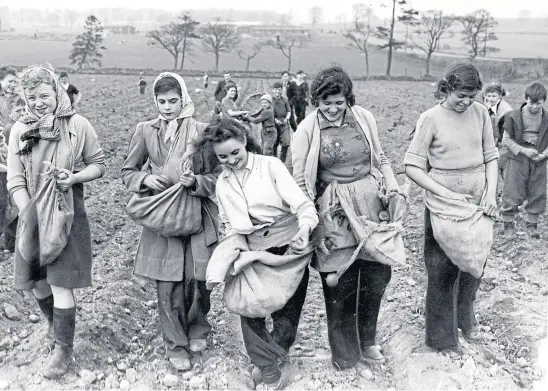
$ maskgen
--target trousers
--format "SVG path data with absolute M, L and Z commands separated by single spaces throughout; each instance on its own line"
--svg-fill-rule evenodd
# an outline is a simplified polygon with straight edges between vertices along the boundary
M 377 323 L 382 297 L 391 278 L 391 267 L 380 263 L 357 259 L 340 278 L 337 286 L 331 288 L 326 282 L 326 278 L 330 273 L 320 272 L 325 301 L 328 330 L 328 337 L 332 355 L 332 364 L 339 369 L 351 368 L 358 362 L 361 356 L 361 350 L 369 346 L 375 345 Z
M 459 270 L 441 248 L 434 237 L 433 231 L 430 219 L 430 212 L 426 208 L 425 215 L 425 232 L 424 259 L 428 276 L 425 313 L 426 327 L 426 345 L 439 350 L 458 347 L 458 328 L 464 331 L 468 331 L 476 325 L 474 310 L 474 303 L 477 291 L 481 282 L 481 278 L 477 279 L 470 274 Z

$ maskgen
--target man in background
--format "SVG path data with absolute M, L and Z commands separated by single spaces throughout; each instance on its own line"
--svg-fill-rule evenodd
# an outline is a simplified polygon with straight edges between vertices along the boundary
M 290 80 L 290 76 L 289 72 L 285 71 L 282 74 L 282 96 L 288 99 L 291 109 L 291 114 L 289 118 L 289 124 L 294 131 L 296 130 L 297 126 L 295 119 L 294 105 L 293 103 L 296 93 L 296 84 L 294 81 Z
M 71 103 L 74 109 L 76 108 L 82 97 L 82 95 L 78 88 L 74 86 L 75 85 L 69 83 L 69 78 L 67 72 L 61 72 L 59 76 L 59 79 L 61 84 L 66 91 L 69 97 Z

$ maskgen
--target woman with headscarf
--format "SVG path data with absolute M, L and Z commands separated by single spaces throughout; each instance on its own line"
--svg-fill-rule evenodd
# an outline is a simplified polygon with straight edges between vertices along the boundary
M 213 155 L 207 156 L 207 152 L 195 152 L 190 142 L 208 126 L 193 119 L 194 107 L 183 79 L 177 74 L 167 72 L 159 75 L 153 86 L 155 104 L 160 115 L 157 119 L 139 123 L 130 143 L 129 152 L 122 170 L 122 178 L 129 191 L 138 194 L 162 194 L 175 184 L 185 186 L 188 197 L 197 197 L 200 206 L 189 212 L 198 213 L 196 217 L 201 224 L 196 234 L 185 236 L 163 236 L 144 225 L 136 256 L 134 273 L 156 280 L 161 329 L 169 362 L 179 371 L 191 370 L 190 352 L 198 352 L 206 349 L 206 338 L 211 329 L 207 316 L 210 306 L 210 293 L 205 286 L 205 269 L 217 239 L 216 223 L 214 217 L 219 213 L 213 200 L 217 175 L 214 171 L 218 163 Z
M 15 257 L 15 289 L 32 290 L 49 325 L 46 340 L 47 347 L 54 348 L 54 353 L 43 371 L 45 378 L 57 378 L 67 373 L 69 360 L 73 349 L 76 310 L 73 289 L 89 287 L 91 282 L 92 251 L 89 225 L 84 203 L 84 183 L 100 178 L 106 170 L 104 153 L 99 146 L 97 134 L 87 119 L 74 112 L 67 94 L 52 70 L 41 67 L 32 67 L 22 74 L 22 84 L 26 105 L 26 112 L 12 127 L 8 152 L 8 189 L 20 211 L 20 227 L 27 222 L 23 216 L 27 214 L 25 209 L 33 207 L 37 193 L 41 192 L 47 182 L 50 167 L 43 162 L 50 163 L 60 170 L 55 179 L 57 188 L 65 192 L 69 207 L 74 213 L 71 229 L 66 244 L 56 259 L 44 266 L 40 259 L 25 259 L 21 252 L 29 243 L 22 243 L 18 233 Z M 42 221 L 48 217 L 38 215 L 37 219 Z

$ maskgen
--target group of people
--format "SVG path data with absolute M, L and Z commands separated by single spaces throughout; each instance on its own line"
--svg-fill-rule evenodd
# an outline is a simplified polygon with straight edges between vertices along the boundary
M 228 73 L 215 91 L 220 109 L 209 124 L 194 119 L 194 106 L 182 76 L 168 72 L 158 75 L 152 86 L 158 118 L 137 124 L 120 175 L 132 197 L 125 209 L 132 220 L 143 226 L 133 272 L 156 281 L 160 324 L 167 359 L 177 371 L 191 370 L 191 356 L 207 348 L 211 288 L 224 279 L 226 307 L 240 315 L 243 342 L 253 366 L 251 375 L 255 384 L 263 384 L 268 389 L 283 389 L 289 381 L 289 351 L 295 340 L 309 282 L 309 265 L 320 273 L 324 297 L 332 364 L 338 369 L 351 368 L 364 361 L 385 359 L 377 340 L 377 320 L 384 292 L 391 279 L 392 265 L 363 243 L 381 226 L 397 219 L 390 201 L 407 202 L 379 140 L 376 120 L 371 112 L 357 105 L 351 78 L 341 67 L 329 67 L 316 73 L 308 90 L 303 81 L 293 86 L 286 71 L 262 99 L 259 113 L 244 112 L 235 105 L 237 90 Z M 498 139 L 506 157 L 502 213 L 508 221 L 516 215 L 516 205 L 527 199 L 527 220 L 532 232 L 545 204 L 548 112 L 542 108 L 547 94 L 543 86 L 535 82 L 526 89 L 524 106 L 504 113 L 502 85 L 489 85 L 485 90 L 478 70 L 471 64 L 456 64 L 438 82 L 439 103 L 419 116 L 415 134 L 403 161 L 408 177 L 425 190 L 424 258 L 428 277 L 426 296 L 426 344 L 452 358 L 460 357 L 458 328 L 471 343 L 481 338 L 474 312 L 474 302 L 493 237 L 493 220 L 497 215 Z M 102 177 L 107 164 L 93 125 L 75 112 L 60 79 L 48 68 L 32 67 L 20 76 L 25 106 L 23 115 L 12 125 L 7 156 L 7 190 L 22 213 L 41 192 L 47 167 L 36 162 L 49 161 L 57 167 L 56 186 L 71 199 L 67 206 L 75 213 L 66 245 L 54 261 L 43 265 L 38 254 L 30 262 L 15 245 L 15 288 L 31 290 L 49 324 L 44 344 L 54 351 L 42 374 L 53 379 L 66 374 L 74 340 L 76 312 L 73 290 L 90 286 L 92 260 L 90 232 L 84 204 L 84 183 Z M 263 142 L 258 144 L 245 121 L 261 122 Z M 287 148 L 291 149 L 292 174 L 283 162 Z M 269 289 L 248 291 L 245 284 L 261 284 Z M 282 146 L 282 158 L 274 156 L 276 142 Z M 474 99 L 483 90 L 485 105 Z M 294 112 L 297 116 L 295 133 L 290 122 Z M 272 317 L 273 329 L 267 329 L 266 316 Z M 8 94 L 11 77 L 1 88 Z M 308 100 L 315 109 L 305 115 Z

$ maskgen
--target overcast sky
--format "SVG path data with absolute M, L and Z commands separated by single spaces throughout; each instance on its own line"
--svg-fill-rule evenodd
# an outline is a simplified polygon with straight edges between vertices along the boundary
M 72 0 L 26 0 L 22 3 L 24 8 L 67 8 L 78 9 L 123 7 L 128 8 L 152 8 L 174 10 L 220 8 L 274 10 L 278 12 L 291 12 L 294 16 L 294 22 L 305 22 L 309 20 L 308 9 L 316 4 L 324 9 L 324 19 L 331 19 L 328 15 L 337 15 L 343 13 L 350 18 L 352 5 L 356 3 L 371 3 L 379 16 L 384 17 L 389 15 L 388 8 L 379 7 L 383 0 L 273 0 L 208 0 L 192 1 L 192 5 L 185 8 L 185 0 L 170 0 L 159 2 L 148 0 L 94 0 L 90 2 L 83 2 Z M 522 2 L 515 0 L 411 0 L 409 1 L 417 10 L 442 9 L 447 13 L 456 13 L 460 14 L 467 13 L 479 8 L 484 8 L 491 12 L 495 18 L 516 17 L 522 9 L 529 9 L 534 17 L 548 17 L 548 1 L 532 0 Z M 11 0 L 0 0 L 0 6 L 5 4 L 18 9 L 18 3 Z M 390 0 L 383 1 L 391 4 Z

